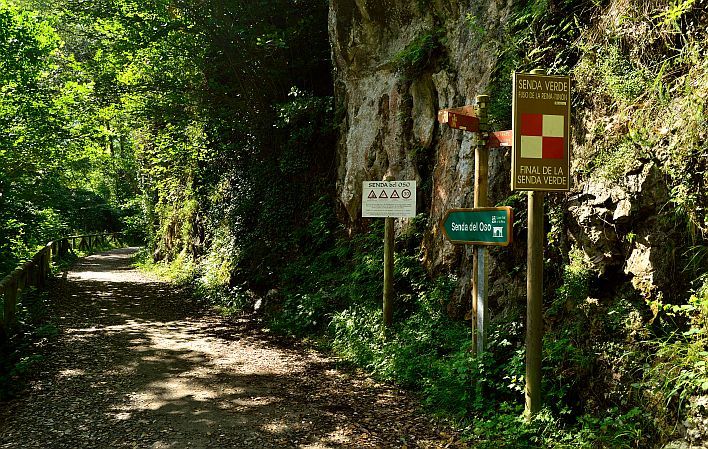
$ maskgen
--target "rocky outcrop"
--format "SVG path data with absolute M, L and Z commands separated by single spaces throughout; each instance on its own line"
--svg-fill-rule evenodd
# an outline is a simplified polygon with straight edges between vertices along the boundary
M 472 136 L 442 128 L 435 123 L 438 108 L 471 103 L 475 95 L 482 93 L 494 67 L 494 60 L 471 42 L 464 15 L 471 10 L 460 1 L 420 2 L 357 0 L 334 0 L 331 5 L 330 28 L 338 89 L 339 101 L 346 111 L 339 146 L 338 193 L 352 220 L 357 220 L 360 215 L 361 180 L 383 179 L 388 174 L 400 179 L 423 180 L 413 155 L 424 151 L 436 160 L 432 204 L 421 204 L 421 212 L 431 212 L 431 219 L 439 218 L 439 211 L 450 205 L 468 205 L 471 194 L 469 188 L 473 174 L 474 160 L 470 153 Z M 397 66 L 397 57 L 419 37 L 433 33 L 444 33 L 446 42 L 439 52 L 447 55 L 443 65 L 438 61 L 425 61 L 429 66 L 420 67 L 420 75 L 412 79 Z M 485 3 L 489 24 L 501 24 L 506 13 L 503 5 L 490 1 Z
M 691 396 L 687 410 L 687 415 L 678 426 L 682 439 L 673 441 L 663 447 L 662 449 L 702 449 L 708 447 L 708 395 Z
M 430 226 L 423 243 L 424 262 L 433 273 L 453 268 L 460 276 L 460 297 L 469 292 L 469 250 L 445 242 L 437 225 L 448 208 L 473 206 L 474 135 L 436 124 L 436 111 L 442 108 L 472 104 L 476 95 L 489 92 L 490 83 L 498 63 L 498 54 L 512 2 L 503 0 L 464 1 L 332 0 L 329 24 L 335 70 L 337 101 L 345 112 L 338 147 L 338 195 L 347 213 L 350 224 L 356 225 L 360 219 L 362 181 L 382 179 L 387 176 L 418 181 L 420 187 L 418 211 L 428 215 Z M 672 225 L 662 209 L 669 197 L 659 168 L 653 162 L 637 162 L 619 182 L 579 178 L 577 164 L 574 190 L 567 195 L 570 239 L 587 254 L 601 276 L 609 272 L 624 273 L 638 291 L 651 295 L 672 279 Z M 501 149 L 490 154 L 490 204 L 496 204 L 509 196 L 510 151 Z M 435 56 L 420 60 L 413 74 L 401 69 L 401 59 L 428 35 L 438 36 Z M 509 279 L 507 264 L 493 259 L 492 270 L 498 268 L 504 287 L 492 285 L 491 298 L 509 295 L 509 283 L 516 284 L 514 295 L 523 290 L 524 279 Z M 523 240 L 503 256 L 520 266 L 525 263 Z M 480 36 L 475 27 L 484 28 L 484 35 Z
M 428 214 L 430 223 L 438 223 L 447 209 L 453 207 L 471 207 L 473 200 L 474 158 L 474 135 L 440 126 L 435 122 L 439 108 L 472 104 L 475 96 L 484 92 L 495 66 L 493 45 L 482 49 L 472 36 L 466 17 L 467 12 L 484 17 L 491 34 L 498 32 L 509 12 L 506 1 L 483 1 L 472 7 L 461 1 L 333 0 L 331 4 L 330 31 L 335 66 L 338 101 L 346 112 L 338 148 L 338 195 L 353 224 L 361 218 L 361 181 L 381 179 L 387 176 L 418 181 L 420 186 L 418 212 Z M 444 242 L 437 226 L 431 226 L 424 245 L 426 264 L 432 271 L 458 264 L 464 274 L 469 252 Z M 400 69 L 401 52 L 412 49 L 420 37 L 435 34 L 442 35 L 436 57 L 421 62 L 414 77 Z M 502 151 L 493 153 L 491 163 L 493 202 L 508 196 L 508 160 L 508 155 Z M 469 289 L 463 275 L 460 294 Z
M 669 200 L 669 194 L 663 175 L 655 163 L 639 163 L 617 183 L 598 179 L 579 185 L 579 191 L 572 196 L 569 206 L 569 230 L 574 243 L 586 253 L 601 276 L 610 271 L 620 271 L 629 276 L 634 287 L 646 297 L 652 297 L 673 281 L 676 243 L 680 241 L 681 237 L 666 206 Z

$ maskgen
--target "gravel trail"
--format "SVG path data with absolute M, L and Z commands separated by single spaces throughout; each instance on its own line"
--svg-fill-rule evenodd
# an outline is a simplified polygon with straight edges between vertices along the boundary
M 81 260 L 63 279 L 54 283 L 53 299 L 54 319 L 61 331 L 24 397 L 0 404 L 0 448 L 295 448 L 312 449 L 335 448 L 427 448 L 464 447 L 454 436 L 440 429 L 419 411 L 414 400 L 398 389 L 337 368 L 336 361 L 297 344 L 288 344 L 262 330 L 248 317 L 225 319 L 195 305 L 186 294 L 171 284 L 152 279 L 130 266 L 136 247 L 100 253 Z

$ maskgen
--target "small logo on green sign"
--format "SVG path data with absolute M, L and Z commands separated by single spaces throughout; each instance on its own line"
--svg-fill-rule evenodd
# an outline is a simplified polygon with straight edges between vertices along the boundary
M 452 243 L 497 246 L 508 246 L 511 241 L 513 213 L 511 207 L 495 207 L 489 208 L 451 209 L 446 214 L 441 224 L 445 237 Z

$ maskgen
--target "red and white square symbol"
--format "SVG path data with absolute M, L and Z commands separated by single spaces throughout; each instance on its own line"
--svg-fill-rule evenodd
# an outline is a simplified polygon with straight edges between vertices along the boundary
M 521 158 L 548 159 L 564 159 L 564 149 L 565 127 L 564 116 L 560 115 L 534 114 L 521 114 L 521 151 Z

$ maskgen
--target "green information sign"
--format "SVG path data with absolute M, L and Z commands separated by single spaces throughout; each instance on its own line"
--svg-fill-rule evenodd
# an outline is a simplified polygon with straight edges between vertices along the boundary
M 511 207 L 490 207 L 486 208 L 450 209 L 440 223 L 446 238 L 452 243 L 461 244 L 469 244 L 491 246 L 507 246 L 511 243 L 513 213 Z

